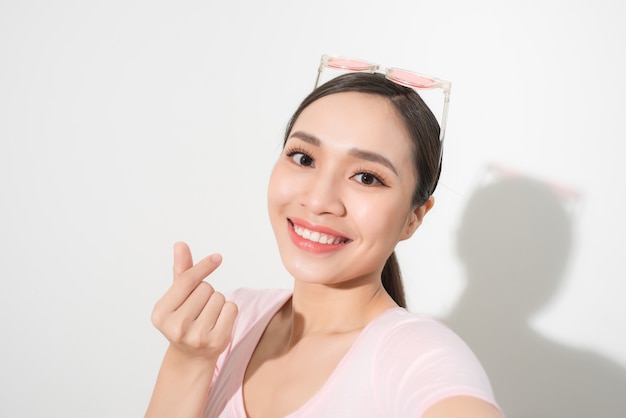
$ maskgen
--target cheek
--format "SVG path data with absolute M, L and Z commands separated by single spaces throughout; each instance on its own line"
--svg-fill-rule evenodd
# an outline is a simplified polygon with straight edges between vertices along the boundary
M 352 206 L 351 215 L 369 234 L 380 237 L 384 236 L 395 237 L 403 230 L 407 217 L 407 212 L 404 200 L 400 201 L 396 201 L 392 199 L 386 198 L 373 201 L 365 201 Z
M 284 168 L 278 163 L 274 168 L 271 174 L 268 186 L 268 207 L 270 210 L 270 216 L 272 210 L 285 204 L 292 200 L 294 196 L 295 188 L 291 186 L 290 176 L 286 173 Z

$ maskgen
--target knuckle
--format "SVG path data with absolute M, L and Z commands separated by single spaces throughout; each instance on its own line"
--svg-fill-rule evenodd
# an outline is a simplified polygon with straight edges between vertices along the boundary
M 191 348 L 195 350 L 199 350 L 204 349 L 207 345 L 208 343 L 201 335 L 195 334 L 190 336 L 189 337 L 186 341 L 186 344 Z
M 165 321 L 165 313 L 162 307 L 161 301 L 159 300 L 154 306 L 150 318 L 153 325 L 159 329 L 162 327 Z
M 194 327 L 188 334 L 186 340 L 186 344 L 191 348 L 195 350 L 202 350 L 206 349 L 210 347 L 212 342 L 211 334 L 207 331 L 206 327 Z
M 227 301 L 226 303 L 225 301 L 225 306 L 235 315 L 237 315 L 239 310 L 237 304 L 231 301 Z
M 218 332 L 212 337 L 214 337 L 212 341 L 211 348 L 215 351 L 220 353 L 224 351 L 228 345 L 230 341 L 230 334 L 227 334 L 223 332 Z
M 161 326 L 162 322 L 162 315 L 160 311 L 156 309 L 155 308 L 152 312 L 151 317 L 151 322 L 154 326 L 158 328 Z
M 187 328 L 184 323 L 185 322 L 180 321 L 176 321 L 170 323 L 166 331 L 166 335 L 171 342 L 181 343 L 185 341 L 187 332 Z
M 198 289 L 204 293 L 205 293 L 208 295 L 210 295 L 214 293 L 214 290 L 212 286 L 208 283 L 204 281 L 201 281 L 197 288 Z
M 226 301 L 224 295 L 221 293 L 217 292 L 213 292 L 213 293 L 210 298 L 211 302 L 217 305 L 222 306 L 224 305 Z

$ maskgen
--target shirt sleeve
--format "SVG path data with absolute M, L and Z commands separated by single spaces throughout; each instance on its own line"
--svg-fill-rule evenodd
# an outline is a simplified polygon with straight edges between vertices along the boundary
M 381 341 L 374 367 L 374 383 L 378 386 L 375 390 L 379 397 L 379 402 L 383 410 L 393 411 L 393 417 L 421 417 L 428 408 L 439 401 L 452 396 L 472 396 L 486 401 L 497 407 L 488 377 L 480 363 L 469 347 L 453 332 L 440 322 L 429 318 L 409 317 L 392 328 Z

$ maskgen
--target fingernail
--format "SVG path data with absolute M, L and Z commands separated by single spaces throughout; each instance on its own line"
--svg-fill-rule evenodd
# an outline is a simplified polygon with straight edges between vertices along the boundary
M 210 256 L 211 261 L 215 262 L 213 263 L 218 263 L 222 261 L 222 256 L 219 254 L 214 254 Z

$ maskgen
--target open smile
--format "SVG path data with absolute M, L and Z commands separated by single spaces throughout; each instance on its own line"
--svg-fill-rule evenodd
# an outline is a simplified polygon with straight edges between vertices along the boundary
M 342 247 L 352 241 L 352 240 L 326 228 L 312 227 L 306 227 L 302 225 L 303 221 L 295 221 L 288 218 L 290 236 L 293 242 L 299 247 L 304 250 L 317 253 L 333 251 Z

